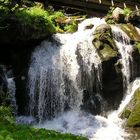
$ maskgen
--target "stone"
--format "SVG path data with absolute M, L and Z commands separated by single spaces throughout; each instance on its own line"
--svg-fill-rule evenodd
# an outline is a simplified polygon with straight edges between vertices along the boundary
M 121 73 L 118 69 L 119 69 L 122 67 L 117 64 L 119 58 L 115 42 L 114 42 L 110 25 L 104 24 L 102 24 L 95 29 L 94 35 L 93 44 L 97 50 L 98 53 L 102 61 L 102 95 L 101 95 L 106 102 L 104 107 L 103 107 L 105 112 L 109 110 L 116 109 L 121 101 L 123 96 L 123 88 L 122 71 Z M 116 67 L 121 67 L 117 69 L 116 70 Z
M 116 57 L 117 55 L 116 46 L 114 41 L 112 37 L 112 34 L 110 25 L 104 24 L 103 24 L 99 26 L 95 29 L 94 35 L 93 33 L 94 36 L 93 43 L 95 47 L 96 47 L 100 57 L 101 57 L 102 61 L 106 61 L 113 57 Z
M 126 121 L 126 126 L 132 127 L 139 126 L 140 126 L 140 88 L 138 88 L 135 92 L 131 100 L 127 105 L 120 115 L 120 117 L 124 119 L 124 118 L 128 119 Z
M 124 23 L 124 17 L 125 19 L 124 11 L 120 8 L 119 7 L 115 8 L 115 9 L 112 13 L 113 18 L 115 22 L 120 23 Z
M 126 21 L 132 23 L 136 25 L 140 23 L 140 10 L 134 10 L 136 11 L 131 11 L 133 12 L 128 15 L 130 16 L 127 16 Z

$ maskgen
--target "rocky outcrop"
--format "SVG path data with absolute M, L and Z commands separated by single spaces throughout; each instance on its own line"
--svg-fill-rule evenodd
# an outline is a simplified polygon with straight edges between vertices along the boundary
M 128 119 L 126 121 L 126 125 L 131 127 L 140 126 L 140 88 L 138 88 L 135 92 L 133 97 L 126 107 L 125 108 L 120 116 L 124 119 L 124 118 Z
M 117 48 L 112 36 L 112 33 L 110 25 L 104 24 L 103 24 L 99 26 L 95 29 L 93 43 L 97 50 L 100 57 L 102 61 L 102 96 L 105 101 L 106 101 L 106 105 L 104 106 L 104 110 L 110 110 L 118 107 L 123 95 L 123 81 L 122 77 L 121 68 L 119 62 L 118 63 L 119 57 L 117 49 Z
M 115 43 L 112 37 L 112 34 L 110 25 L 105 24 L 101 24 L 103 25 L 98 26 L 95 31 L 94 34 L 94 36 L 93 43 L 97 50 L 100 57 L 101 57 L 102 61 L 106 61 L 110 59 L 111 58 L 116 57 L 118 53 L 116 49 Z
M 138 25 L 140 22 L 140 10 L 135 10 L 137 11 L 133 11 L 126 17 L 126 21 L 131 23 L 135 25 Z
M 49 19 L 50 18 L 46 18 L 47 13 L 39 8 L 33 7 L 32 8 L 20 10 L 15 11 L 13 14 L 9 14 L 5 16 L 0 16 L 1 23 L 0 24 L 0 42 L 8 43 L 11 44 L 15 44 L 19 42 L 25 42 L 33 40 L 42 40 L 52 34 L 55 33 L 55 28 L 54 26 Z M 41 14 L 36 12 L 42 12 Z M 42 15 L 43 14 L 45 15 Z
M 124 17 L 125 19 L 124 11 L 120 8 L 119 7 L 115 8 L 116 9 L 112 12 L 113 20 L 117 23 L 124 23 Z

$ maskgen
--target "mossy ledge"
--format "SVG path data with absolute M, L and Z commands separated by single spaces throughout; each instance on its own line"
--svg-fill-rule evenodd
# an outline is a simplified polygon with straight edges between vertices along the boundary
M 132 127 L 139 126 L 140 126 L 140 88 L 138 88 L 135 92 L 133 97 L 129 103 L 123 111 L 121 115 L 121 118 L 125 118 L 127 119 L 126 122 L 126 126 Z
M 77 22 L 74 17 L 70 18 L 65 16 L 63 12 L 59 11 L 53 11 L 48 8 L 44 9 L 43 5 L 40 3 L 34 3 L 30 1 L 29 2 L 24 0 L 22 0 L 22 3 L 17 3 L 17 1 L 8 0 L 6 1 L 0 0 L 0 37 L 1 35 L 0 40 L 2 42 L 11 44 L 12 43 L 16 43 L 21 41 L 38 40 L 43 40 L 49 36 L 57 32 L 62 32 L 60 33 L 69 32 L 73 32 L 77 30 Z M 61 18 L 61 23 L 60 21 Z
M 0 140 L 88 140 L 87 138 L 79 136 L 75 136 L 71 134 L 66 133 L 64 134 L 59 133 L 55 131 L 43 129 L 34 128 L 24 125 L 17 125 L 14 120 L 14 117 L 12 115 L 9 107 L 1 106 L 0 107 Z
M 114 57 L 117 57 L 118 54 L 114 40 L 112 38 L 112 34 L 110 25 L 104 24 L 103 24 L 99 26 L 95 29 L 93 43 L 97 50 L 100 57 L 101 57 L 102 61 L 106 61 Z

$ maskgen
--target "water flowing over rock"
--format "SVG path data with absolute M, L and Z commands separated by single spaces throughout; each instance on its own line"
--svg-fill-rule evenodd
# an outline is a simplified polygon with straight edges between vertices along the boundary
M 81 104 L 83 109 L 85 105 L 86 106 L 90 106 L 95 109 L 92 110 L 93 114 L 97 113 L 97 110 L 100 110 L 100 104 L 97 109 L 96 104 L 100 103 L 100 99 L 98 95 L 102 87 L 101 83 L 102 79 L 101 74 L 102 72 L 101 61 L 92 43 L 93 38 L 92 33 L 96 26 L 91 30 L 85 30 L 85 25 L 88 25 L 83 22 L 81 26 L 79 26 L 78 32 L 74 34 L 70 34 L 62 35 L 60 34 L 54 35 L 54 39 L 51 41 L 46 41 L 41 44 L 33 53 L 29 70 L 29 81 L 28 85 L 29 89 L 29 95 L 30 99 L 29 104 L 29 109 L 30 115 L 37 117 L 39 121 L 46 119 L 51 119 L 61 114 L 65 111 L 70 109 L 75 110 L 79 110 Z M 89 23 L 94 21 L 92 18 Z M 99 19 L 93 19 L 100 21 Z M 81 103 L 83 99 L 84 103 Z M 84 99 L 83 96 L 83 91 L 84 93 Z M 57 40 L 57 42 L 53 40 Z M 91 102 L 90 97 L 92 100 Z
M 122 64 L 123 81 L 124 90 L 126 89 L 130 82 L 132 77 L 133 77 L 133 59 L 132 57 L 133 47 L 130 42 L 130 39 L 125 32 L 124 32 L 119 28 L 116 26 L 112 26 L 113 37 L 114 37 L 116 45 L 121 56 L 121 60 L 120 60 Z
M 3 105 L 10 106 L 12 110 L 13 115 L 16 115 L 17 111 L 17 108 L 15 95 L 16 91 L 15 93 L 16 88 L 15 87 L 15 83 L 12 72 L 11 70 L 7 70 L 6 66 L 4 65 L 0 65 L 0 105 Z

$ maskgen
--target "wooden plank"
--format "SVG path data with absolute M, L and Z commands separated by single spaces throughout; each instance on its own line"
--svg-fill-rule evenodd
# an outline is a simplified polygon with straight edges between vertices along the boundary
M 109 9 L 110 6 L 112 6 L 112 4 L 111 0 L 51 0 L 50 2 L 54 4 L 66 5 L 71 7 L 75 7 L 79 8 L 84 11 L 88 10 L 92 12 L 93 11 L 97 11 L 104 12 L 106 13 Z M 133 1 L 131 0 L 127 1 L 123 0 L 125 1 L 121 0 L 123 1 L 121 3 L 120 0 L 113 0 L 114 6 L 117 7 L 124 8 L 126 4 L 126 7 L 131 8 L 133 10 L 137 9 L 135 8 L 140 8 L 140 0 L 133 0 Z

